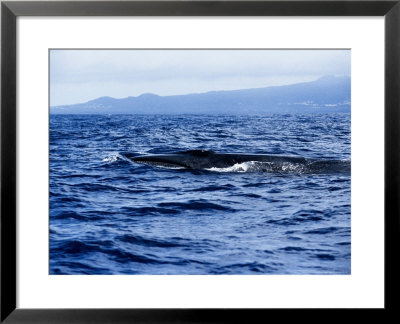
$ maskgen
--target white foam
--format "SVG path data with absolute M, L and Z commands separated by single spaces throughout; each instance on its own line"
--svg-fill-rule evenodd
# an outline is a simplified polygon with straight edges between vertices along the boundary
M 303 173 L 307 171 L 306 165 L 296 163 L 288 162 L 275 163 L 273 162 L 247 161 L 249 162 L 237 163 L 230 167 L 222 168 L 217 168 L 215 167 L 206 169 L 206 170 L 216 172 L 244 172 L 242 173 L 249 172 L 271 172 L 275 173 L 278 172 L 299 173 Z
M 255 161 L 250 161 L 248 162 L 238 163 L 233 165 L 233 166 L 225 168 L 217 168 L 215 167 L 206 169 L 206 170 L 216 172 L 255 172 L 260 171 L 260 164 L 262 163 Z
M 107 156 L 107 157 L 102 160 L 102 162 L 110 163 L 114 162 L 118 160 L 120 155 L 117 153 L 112 153 Z
M 131 160 L 126 157 L 122 155 L 117 152 L 112 152 L 114 153 L 110 153 L 107 157 L 102 160 L 102 162 L 108 163 L 112 163 L 117 161 L 120 160 L 124 160 L 129 162 L 133 162 Z

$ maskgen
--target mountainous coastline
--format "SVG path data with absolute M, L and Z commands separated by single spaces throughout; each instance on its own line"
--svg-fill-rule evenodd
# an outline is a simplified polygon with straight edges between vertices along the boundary
M 160 96 L 149 93 L 138 96 L 119 99 L 108 97 L 102 97 L 83 103 L 50 107 L 50 114 L 252 114 L 275 113 L 344 112 L 351 112 L 351 77 L 326 76 L 314 81 L 281 86 L 272 86 L 263 88 L 223 91 L 213 91 L 204 93 L 166 96 Z

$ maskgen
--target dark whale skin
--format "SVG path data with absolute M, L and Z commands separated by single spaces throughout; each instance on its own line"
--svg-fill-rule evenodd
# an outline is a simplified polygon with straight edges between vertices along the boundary
M 212 151 L 198 150 L 191 150 L 189 151 L 179 152 L 168 154 L 161 154 L 137 156 L 131 158 L 134 162 L 155 165 L 173 166 L 182 168 L 193 169 L 227 168 L 237 164 L 251 161 L 258 162 L 285 163 L 283 162 L 298 163 L 303 164 L 309 161 L 302 157 L 255 154 L 245 154 L 223 153 L 216 153 Z

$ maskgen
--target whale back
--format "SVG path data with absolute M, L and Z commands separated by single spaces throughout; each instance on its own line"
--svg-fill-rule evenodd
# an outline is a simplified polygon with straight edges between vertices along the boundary
M 186 150 L 188 151 L 177 152 L 173 154 L 182 154 L 189 155 L 197 157 L 207 157 L 211 155 L 216 154 L 214 151 L 206 150 Z
M 179 168 L 201 170 L 210 170 L 231 168 L 246 163 L 243 167 L 258 170 L 262 170 L 270 172 L 279 172 L 287 170 L 293 170 L 301 173 L 350 172 L 350 162 L 346 161 L 337 161 L 308 159 L 298 156 L 292 156 L 257 154 L 227 153 L 217 153 L 213 151 L 205 150 L 188 150 L 167 154 L 145 155 L 131 158 L 134 162 L 170 168 Z

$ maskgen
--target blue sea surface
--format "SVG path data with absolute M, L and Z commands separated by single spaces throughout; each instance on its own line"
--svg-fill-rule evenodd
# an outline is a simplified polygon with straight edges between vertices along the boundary
M 351 274 L 351 188 L 350 157 L 351 147 L 350 114 L 280 114 L 244 116 L 224 115 L 50 115 L 50 216 L 49 220 L 50 250 L 50 274 L 152 274 L 156 275 L 279 274 Z M 249 162 L 227 168 L 200 170 L 167 168 L 135 163 L 130 157 L 147 154 L 160 154 L 199 149 L 225 153 L 266 154 L 288 155 L 343 163 L 343 171 L 333 170 L 318 172 L 290 163 L 272 169 Z

